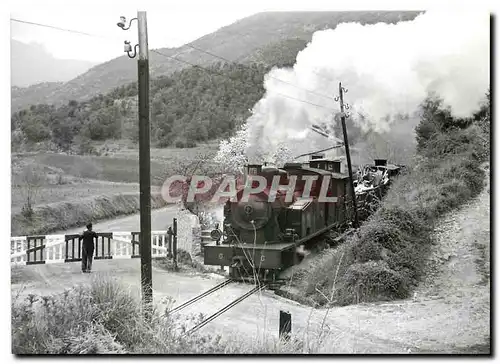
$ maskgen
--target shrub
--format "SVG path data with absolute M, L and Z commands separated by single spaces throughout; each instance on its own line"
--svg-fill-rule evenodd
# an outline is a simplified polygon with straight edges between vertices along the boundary
M 485 144 L 478 142 L 482 140 L 481 130 L 475 125 L 462 129 L 458 127 L 468 125 L 469 121 L 461 120 L 455 125 L 445 112 L 435 124 L 428 114 L 424 125 L 420 131 L 419 156 L 414 167 L 409 169 L 407 173 L 395 180 L 379 209 L 371 215 L 349 242 L 338 248 L 324 253 L 318 260 L 318 265 L 305 276 L 305 295 L 321 305 L 337 304 L 342 305 L 379 300 L 389 300 L 407 297 L 411 290 L 417 283 L 423 272 L 422 268 L 429 251 L 431 229 L 436 220 L 445 213 L 459 206 L 472 197 L 476 196 L 483 188 L 484 173 L 479 164 L 489 156 Z M 431 126 L 434 128 L 431 134 L 427 128 Z
M 225 354 L 248 353 L 295 353 L 303 351 L 304 345 L 302 341 L 293 338 L 287 343 L 274 339 L 254 342 L 245 338 L 231 337 L 224 342 L 221 336 L 217 335 L 195 333 L 188 336 L 183 335 L 189 327 L 196 325 L 204 317 L 199 315 L 181 319 L 176 316 L 163 315 L 153 309 L 145 319 L 144 310 L 139 300 L 127 289 L 113 279 L 104 276 L 92 276 L 90 284 L 74 287 L 54 296 L 44 296 L 28 295 L 23 301 L 17 297 L 12 302 L 12 353 L 17 354 Z
M 29 295 L 24 301 L 14 300 L 12 307 L 12 346 L 14 354 L 83 354 L 124 353 L 143 339 L 141 330 L 137 330 L 137 323 L 142 319 L 141 304 L 125 289 L 114 280 L 104 277 L 94 276 L 89 286 L 76 286 L 60 294 L 52 296 L 41 296 Z
M 178 148 L 192 148 L 196 147 L 196 143 L 192 140 L 188 140 L 184 138 L 180 138 L 182 139 L 177 139 L 174 143 L 175 147 Z
M 346 271 L 341 282 L 338 286 L 335 293 L 334 298 L 337 304 L 342 305 L 355 303 L 403 298 L 407 295 L 409 287 L 407 281 L 403 275 L 391 269 L 385 261 L 371 261 L 363 263 L 356 263 L 350 266 Z

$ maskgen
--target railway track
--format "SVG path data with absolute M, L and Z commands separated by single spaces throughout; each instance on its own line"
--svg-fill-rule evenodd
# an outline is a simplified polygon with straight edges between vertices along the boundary
M 189 335 L 195 332 L 221 315 L 244 300 L 249 297 L 253 294 L 262 290 L 268 287 L 268 284 L 258 284 L 249 291 L 237 298 L 227 305 L 213 314 L 208 317 L 193 327 L 186 331 L 184 335 Z M 236 281 L 232 279 L 227 279 L 229 280 L 224 281 L 208 290 L 176 307 L 168 311 L 165 315 L 169 315 L 178 312 L 187 307 L 212 294 L 226 286 Z
M 184 335 L 186 336 L 191 334 L 197 331 L 213 320 L 227 311 L 253 294 L 264 289 L 269 285 L 264 284 L 262 285 L 258 285 L 243 295 L 233 301 L 221 309 L 204 320 L 187 331 Z
M 228 285 L 229 284 L 234 282 L 234 280 L 233 279 L 229 279 L 217 285 L 197 296 L 176 307 L 171 310 L 168 311 L 168 315 L 179 311 L 191 305 L 207 296 Z

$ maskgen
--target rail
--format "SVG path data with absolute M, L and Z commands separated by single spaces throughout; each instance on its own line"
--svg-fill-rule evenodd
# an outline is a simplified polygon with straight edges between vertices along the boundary
M 233 301 L 221 309 L 190 329 L 184 334 L 185 336 L 190 335 L 203 327 L 236 305 L 255 293 L 267 287 L 267 283 L 262 285 L 258 285 L 248 292 Z
M 233 279 L 229 279 L 215 286 L 201 294 L 172 309 L 167 312 L 168 315 L 181 310 L 209 295 L 226 286 L 234 281 Z

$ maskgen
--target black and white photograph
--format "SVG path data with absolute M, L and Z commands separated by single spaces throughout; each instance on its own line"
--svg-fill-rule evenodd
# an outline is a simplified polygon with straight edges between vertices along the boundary
M 59 1 L 12 1 L 9 8 L 10 52 L 7 105 L 11 122 L 4 146 L 10 145 L 10 233 L 10 288 L 8 345 L 10 356 L 51 355 L 301 356 L 307 358 L 321 355 L 478 356 L 492 357 L 491 221 L 492 135 L 491 107 L 495 14 L 489 2 L 393 2 L 248 1 Z

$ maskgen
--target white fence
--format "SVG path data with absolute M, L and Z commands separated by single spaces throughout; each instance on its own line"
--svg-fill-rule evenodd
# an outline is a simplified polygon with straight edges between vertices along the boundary
M 40 264 L 48 264 L 70 262 L 81 260 L 81 242 L 78 234 L 74 235 L 45 235 L 31 236 L 11 237 L 11 265 Z M 94 255 L 95 259 L 128 259 L 135 258 L 140 256 L 139 247 L 139 233 L 129 232 L 114 232 L 110 233 L 98 233 L 98 237 L 95 242 Z M 171 252 L 173 252 L 173 236 L 167 231 L 151 231 L 151 249 L 152 257 L 166 257 Z

